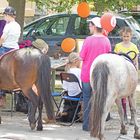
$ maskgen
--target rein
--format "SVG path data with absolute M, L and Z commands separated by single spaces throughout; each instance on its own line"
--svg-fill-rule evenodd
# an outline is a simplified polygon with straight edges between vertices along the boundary
M 136 66 L 135 66 L 133 61 L 136 57 L 137 55 L 135 51 L 130 51 L 126 53 L 119 53 L 111 52 L 109 53 L 116 54 L 122 56 L 124 56 L 125 59 L 133 64 L 135 67 L 136 69 Z M 134 53 L 135 57 L 134 55 L 133 60 L 132 57 L 131 59 L 129 55 L 130 53 Z

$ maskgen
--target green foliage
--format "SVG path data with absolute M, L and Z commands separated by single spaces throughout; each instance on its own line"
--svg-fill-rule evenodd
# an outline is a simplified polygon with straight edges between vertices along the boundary
M 92 8 L 93 6 L 92 10 L 97 11 L 100 13 L 107 10 L 118 11 L 122 10 L 126 8 L 129 10 L 133 8 L 132 7 L 136 6 L 136 5 L 140 4 L 140 0 L 29 0 L 31 1 L 35 1 L 39 9 L 40 7 L 40 9 L 44 6 L 48 9 L 50 9 L 57 12 L 70 11 L 70 9 L 71 9 L 73 5 L 80 3 L 78 2 L 87 1 L 91 6 Z
M 72 6 L 78 2 L 77 0 L 29 0 L 32 1 L 36 2 L 38 8 L 41 9 L 42 9 L 43 5 L 44 6 L 48 9 L 52 10 L 53 11 L 60 12 L 67 11 L 71 11 L 69 10 L 73 7 Z
M 93 9 L 99 12 L 102 12 L 107 10 L 118 11 L 125 9 L 131 10 L 132 8 L 133 7 L 139 4 L 140 4 L 140 0 L 88 0 L 89 3 L 94 1 L 94 3 L 95 9 Z

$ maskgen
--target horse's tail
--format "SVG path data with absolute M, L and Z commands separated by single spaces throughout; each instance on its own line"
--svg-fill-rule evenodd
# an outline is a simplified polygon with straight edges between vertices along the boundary
M 108 81 L 109 69 L 106 63 L 98 63 L 95 67 L 92 74 L 93 78 L 93 84 L 92 82 L 94 89 L 95 93 L 92 98 L 91 101 L 92 106 L 91 107 L 91 116 L 90 121 L 91 121 L 90 125 L 91 123 L 91 128 L 90 135 L 94 137 L 100 137 L 102 118 L 104 112 L 104 108 L 106 104 L 107 94 L 107 85 Z
M 48 118 L 50 119 L 54 119 L 54 112 L 52 100 L 50 85 L 51 75 L 51 71 L 50 60 L 48 56 L 44 54 L 43 54 L 40 59 L 40 66 L 38 72 L 37 87 L 38 85 L 40 92 L 39 90 L 41 98 L 44 104 L 47 114 Z

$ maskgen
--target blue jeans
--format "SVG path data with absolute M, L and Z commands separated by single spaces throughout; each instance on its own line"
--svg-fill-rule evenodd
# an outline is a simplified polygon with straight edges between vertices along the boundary
M 0 56 L 13 49 L 14 48 L 7 48 L 2 46 L 1 48 L 0 46 Z
M 89 116 L 91 105 L 89 102 L 91 97 L 92 90 L 90 84 L 91 83 L 86 83 L 82 82 L 83 96 L 83 126 L 82 127 L 84 131 L 89 131 L 90 127 L 89 129 Z

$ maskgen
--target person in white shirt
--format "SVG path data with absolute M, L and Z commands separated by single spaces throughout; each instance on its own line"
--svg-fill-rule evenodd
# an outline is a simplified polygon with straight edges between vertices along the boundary
M 0 38 L 0 55 L 2 55 L 7 52 L 13 49 L 19 49 L 19 47 L 18 43 L 21 31 L 21 28 L 19 24 L 15 21 L 16 13 L 15 9 L 12 7 L 8 6 L 7 9 L 6 7 L 3 13 L 5 21 L 6 19 L 6 24 L 3 30 L 2 36 Z
M 80 68 L 81 60 L 78 53 L 74 52 L 73 52 L 69 54 L 68 59 L 68 63 L 65 68 L 65 70 L 67 73 L 71 73 L 75 75 L 79 80 L 79 81 L 81 85 L 81 78 L 80 80 L 81 70 Z M 78 102 L 66 100 L 65 99 L 64 104 L 63 111 L 59 113 L 60 118 L 57 120 L 64 122 L 71 122 L 74 113 Z M 80 97 L 82 93 L 81 89 L 79 87 L 78 83 L 74 82 L 71 82 L 63 81 L 63 86 L 62 84 L 63 89 L 67 91 L 68 96 L 74 97 L 77 98 L 75 97 Z M 81 107 L 79 107 L 79 112 L 81 111 Z
M 65 70 L 67 73 L 71 73 L 75 75 L 78 79 L 81 85 L 81 78 L 80 80 L 81 70 L 80 65 L 81 61 L 79 60 L 81 60 L 78 53 L 74 52 L 72 52 L 68 57 L 68 61 L 69 61 L 65 68 Z M 64 87 L 62 88 L 68 91 L 68 95 L 70 96 L 74 96 L 72 97 L 79 95 L 81 92 L 81 90 L 78 84 L 79 83 L 74 82 L 70 82 L 64 81 L 62 86 Z
M 19 49 L 19 47 L 18 43 L 21 31 L 21 28 L 19 24 L 15 21 L 16 13 L 15 9 L 13 7 L 7 6 L 9 7 L 6 7 L 3 13 L 4 17 L 4 19 L 6 22 L 6 23 L 3 29 L 2 34 L 0 37 L 0 56 L 3 55 L 8 52 L 12 50 L 13 49 Z M 3 101 L 3 102 L 0 106 L 4 106 L 5 104 L 6 98 L 5 94 L 6 95 L 4 90 L 0 90 L 0 99 L 4 100 Z

